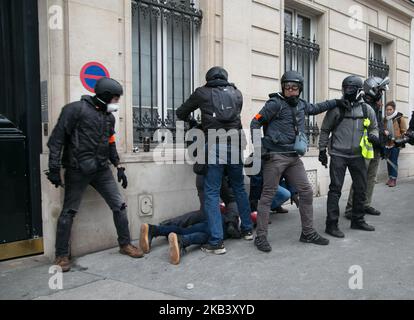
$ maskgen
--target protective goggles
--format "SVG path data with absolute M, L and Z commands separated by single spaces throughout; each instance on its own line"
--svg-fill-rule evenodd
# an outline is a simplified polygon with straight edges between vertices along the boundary
M 286 90 L 290 91 L 291 90 L 296 91 L 300 89 L 300 85 L 298 83 L 292 82 L 287 82 L 282 84 L 283 89 Z

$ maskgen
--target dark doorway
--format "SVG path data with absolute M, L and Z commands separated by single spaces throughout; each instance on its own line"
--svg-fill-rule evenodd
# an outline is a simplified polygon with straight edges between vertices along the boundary
M 37 0 L 0 0 L 0 7 L 0 114 L 12 121 L 25 137 L 23 152 L 10 152 L 6 154 L 0 154 L 1 158 L 15 159 L 16 166 L 24 162 L 25 179 L 21 180 L 18 187 L 14 186 L 14 195 L 19 201 L 17 205 L 0 203 L 0 246 L 15 242 L 42 238 L 41 201 L 40 170 L 40 157 L 42 145 L 39 55 L 38 12 Z M 10 219 L 15 214 L 21 214 L 21 209 L 25 207 L 24 219 Z M 5 178 L 0 176 L 3 189 L 10 187 L 5 185 Z M 2 199 L 6 201 L 17 201 L 12 199 Z M 31 254 L 27 252 L 19 255 Z

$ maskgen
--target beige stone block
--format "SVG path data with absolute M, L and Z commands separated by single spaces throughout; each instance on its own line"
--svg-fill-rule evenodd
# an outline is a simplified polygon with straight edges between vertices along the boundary
M 272 56 L 257 52 L 252 52 L 252 74 L 254 75 L 266 77 L 275 79 L 279 79 L 280 69 L 280 61 L 278 57 Z
M 397 38 L 397 52 L 403 54 L 407 56 L 410 56 L 410 42 L 407 41 L 400 38 Z
M 267 78 L 262 77 L 252 76 L 252 94 L 255 98 L 266 99 L 267 99 L 269 93 L 277 92 L 280 86 L 278 80 Z
M 110 11 L 117 13 L 119 12 L 120 8 L 122 8 L 124 0 L 69 0 L 69 3 L 77 3 L 81 5 L 90 7 L 96 9 L 100 9 Z
M 376 9 L 372 8 L 367 5 L 362 4 L 361 2 L 357 2 L 352 0 L 320 0 L 315 1 L 322 4 L 330 8 L 332 8 L 350 17 L 356 13 L 350 9 L 354 6 L 359 6 L 362 13 L 362 17 L 361 21 L 372 26 L 377 27 L 377 21 L 378 21 Z
M 402 70 L 408 72 L 410 71 L 410 61 L 409 57 L 406 56 L 401 54 L 397 54 L 397 69 Z
M 346 73 L 358 75 L 364 78 L 366 73 L 367 67 L 367 61 L 364 59 L 358 58 L 354 56 L 348 55 L 334 50 L 330 50 L 329 54 L 330 66 L 332 68 Z
M 279 9 L 281 6 L 280 0 L 252 0 L 253 3 L 258 3 L 263 4 L 267 6 L 275 9 Z
M 386 13 L 386 12 L 379 10 L 378 13 L 378 28 L 384 31 L 387 31 L 388 17 Z
M 118 54 L 121 48 L 119 46 L 119 37 L 123 37 L 122 28 L 124 23 L 119 23 L 117 14 L 113 12 L 104 10 L 97 10 L 89 6 L 81 5 L 76 2 L 69 3 L 69 49 L 69 67 L 70 65 L 69 73 L 73 76 L 79 76 L 81 69 L 85 63 L 92 61 L 97 61 L 101 63 L 106 67 L 113 78 L 119 79 L 121 72 L 123 57 Z M 94 23 L 90 23 L 90 16 L 94 16 Z
M 407 102 L 400 101 L 397 99 L 396 103 L 397 107 L 397 111 L 402 113 L 405 117 L 408 117 L 408 119 L 406 119 L 407 124 L 408 124 L 411 118 L 412 111 L 411 110 L 409 103 Z
M 396 100 L 403 102 L 409 102 L 409 88 L 405 87 L 404 87 L 397 85 L 396 88 Z
M 409 85 L 409 76 L 410 76 L 409 72 L 401 71 L 402 70 L 397 70 L 396 73 L 396 83 L 403 86 L 408 87 Z
M 278 10 L 253 1 L 252 6 L 252 25 L 267 30 L 277 33 L 280 33 L 280 11 Z
M 234 41 L 244 42 L 248 42 L 250 35 L 248 31 L 250 27 L 251 23 L 251 8 L 252 4 L 251 1 L 225 0 L 223 3 L 223 38 L 228 39 Z
M 343 53 L 355 55 L 361 58 L 366 59 L 366 41 L 361 40 L 344 34 L 333 30 L 330 30 L 329 34 L 330 48 L 343 52 Z
M 359 38 L 362 40 L 366 41 L 366 25 L 362 24 L 361 28 L 351 28 L 349 24 L 350 17 L 341 13 L 337 12 L 333 10 L 330 10 L 329 13 L 330 20 L 329 18 L 330 23 L 329 27 L 332 29 L 338 30 L 339 31 Z
M 329 88 L 332 89 L 341 91 L 342 89 L 342 83 L 344 79 L 348 76 L 349 76 L 349 73 L 339 71 L 335 70 L 329 70 Z
M 399 37 L 404 39 L 408 41 L 410 40 L 410 27 L 407 25 L 390 17 L 388 17 L 388 29 L 387 27 L 388 32 Z
M 272 55 L 276 56 L 280 56 L 280 37 L 278 34 L 268 31 L 254 27 L 252 27 L 251 34 L 251 44 L 253 50 L 258 51 Z

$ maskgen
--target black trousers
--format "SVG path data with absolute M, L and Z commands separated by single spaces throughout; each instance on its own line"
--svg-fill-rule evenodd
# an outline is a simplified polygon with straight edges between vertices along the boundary
M 351 175 L 353 183 L 353 196 L 352 221 L 364 221 L 364 205 L 366 200 L 367 184 L 367 169 L 365 160 L 363 157 L 353 158 L 349 158 L 337 156 L 331 156 L 330 169 L 330 177 L 331 181 L 329 189 L 327 204 L 327 218 L 326 222 L 327 226 L 334 225 L 338 223 L 340 213 L 339 206 L 339 201 L 341 194 L 347 167 Z
M 69 169 L 65 171 L 65 195 L 63 208 L 58 220 L 55 249 L 57 257 L 70 256 L 69 243 L 73 220 L 79 209 L 82 197 L 88 185 L 91 185 L 104 199 L 113 212 L 114 221 L 118 236 L 118 242 L 120 246 L 130 244 L 130 235 L 127 216 L 126 205 L 123 200 L 117 184 L 109 167 L 106 167 L 101 169 L 93 175 L 83 175 L 80 171 Z

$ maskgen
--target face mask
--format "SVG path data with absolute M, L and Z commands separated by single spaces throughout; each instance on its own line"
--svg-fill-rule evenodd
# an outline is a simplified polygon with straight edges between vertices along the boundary
M 291 96 L 286 98 L 286 102 L 292 107 L 296 107 L 298 105 L 299 101 L 299 96 Z
M 344 99 L 349 100 L 347 101 L 353 102 L 357 101 L 360 97 L 362 92 L 356 87 L 347 87 L 343 89 L 344 95 Z
M 118 111 L 119 109 L 119 104 L 108 104 L 107 107 L 107 112 L 109 113 L 113 113 Z

